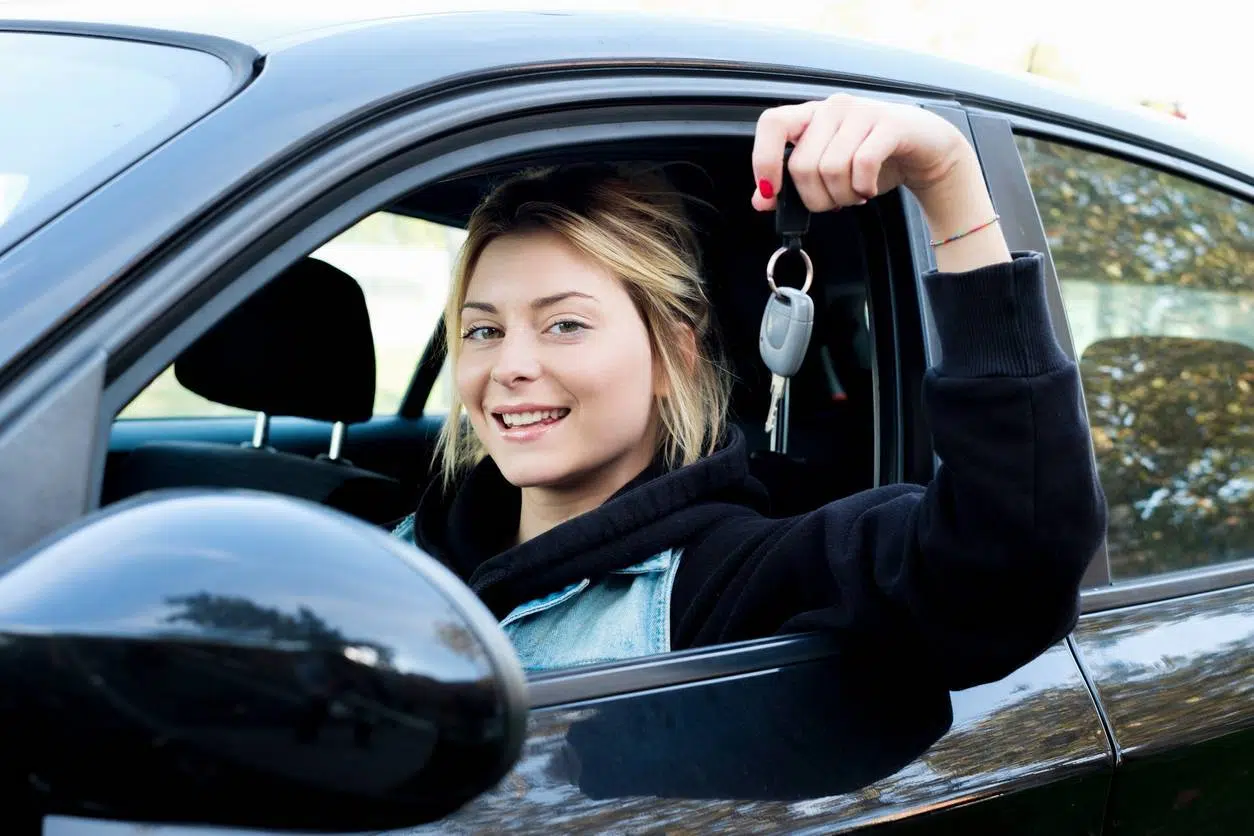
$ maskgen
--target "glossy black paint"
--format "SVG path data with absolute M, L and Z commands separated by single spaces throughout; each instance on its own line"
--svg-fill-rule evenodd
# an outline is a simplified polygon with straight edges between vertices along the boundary
M 518 756 L 526 710 L 524 680 L 507 640 L 485 608 L 441 566 L 374 528 L 310 504 L 264 494 L 180 493 L 120 504 L 81 523 L 15 563 L 0 577 L 0 746 L 4 754 L 0 798 L 22 797 L 42 812 L 135 820 L 336 831 L 391 827 L 441 817 L 498 780 Z
M 894 834 L 916 816 L 928 832 L 997 833 L 1087 834 L 1098 832 L 1110 766 L 1108 743 L 1069 650 L 1060 644 L 1003 681 L 940 698 L 928 695 L 888 663 L 878 677 L 851 677 L 838 657 L 532 712 L 523 759 L 499 786 L 439 823 L 402 833 L 700 832 L 843 832 L 877 825 Z
M 1254 585 L 1085 616 L 1074 634 L 1080 658 L 1089 670 L 1121 751 L 1122 764 L 1113 786 L 1109 817 L 1111 833 L 1224 834 L 1248 831 L 1254 819 L 1254 664 Z

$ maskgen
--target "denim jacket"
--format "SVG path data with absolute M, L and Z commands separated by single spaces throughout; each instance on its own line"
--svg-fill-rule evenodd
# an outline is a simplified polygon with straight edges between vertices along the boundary
M 633 566 L 612 571 L 595 583 L 585 579 L 548 595 L 519 605 L 501 620 L 502 629 L 510 639 L 525 670 L 533 672 L 625 659 L 667 652 L 671 649 L 670 616 L 671 593 L 682 552 L 671 548 Z M 393 530 L 393 535 L 412 543 L 414 520 L 411 515 Z

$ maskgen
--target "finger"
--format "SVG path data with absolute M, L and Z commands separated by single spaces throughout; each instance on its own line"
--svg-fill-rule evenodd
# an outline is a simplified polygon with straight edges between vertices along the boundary
M 854 151 L 851 162 L 852 188 L 861 198 L 868 199 L 878 196 L 881 192 L 879 180 L 883 165 L 898 149 L 900 134 L 893 128 L 882 122 L 876 124 Z
M 819 170 L 820 159 L 826 147 L 839 130 L 848 110 L 836 102 L 828 101 L 814 113 L 809 125 L 798 141 L 789 159 L 789 171 L 805 206 L 812 212 L 823 212 L 831 209 L 835 206 L 823 183 Z
M 852 165 L 854 153 L 875 126 L 876 122 L 873 115 L 864 109 L 855 109 L 846 116 L 836 134 L 828 144 L 819 160 L 818 169 L 822 183 L 834 206 L 850 206 L 865 202 L 861 195 L 857 194 L 852 185 Z
M 756 128 L 752 159 L 755 188 L 752 205 L 760 211 L 774 208 L 782 179 L 782 162 L 785 143 L 797 141 L 807 129 L 818 103 L 809 102 L 801 104 L 781 106 L 764 111 L 759 118 Z M 772 193 L 771 197 L 766 197 L 756 185 L 766 180 Z

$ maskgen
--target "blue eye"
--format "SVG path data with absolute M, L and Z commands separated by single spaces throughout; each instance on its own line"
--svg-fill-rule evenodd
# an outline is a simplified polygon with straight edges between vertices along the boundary
M 549 331 L 559 335 L 567 335 L 574 334 L 587 329 L 587 327 L 584 323 L 574 320 L 563 320 L 553 324 L 549 329 Z
M 498 329 L 491 326 L 477 326 L 465 330 L 462 335 L 463 340 L 481 341 L 494 338 L 500 333 Z

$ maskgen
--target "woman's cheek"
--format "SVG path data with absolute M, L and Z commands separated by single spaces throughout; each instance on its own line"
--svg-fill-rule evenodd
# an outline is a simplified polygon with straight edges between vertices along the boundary
M 459 397 L 476 429 L 480 429 L 482 422 L 482 408 L 484 385 L 486 375 L 473 358 L 468 358 L 464 353 L 459 357 L 455 372 L 454 381 Z

